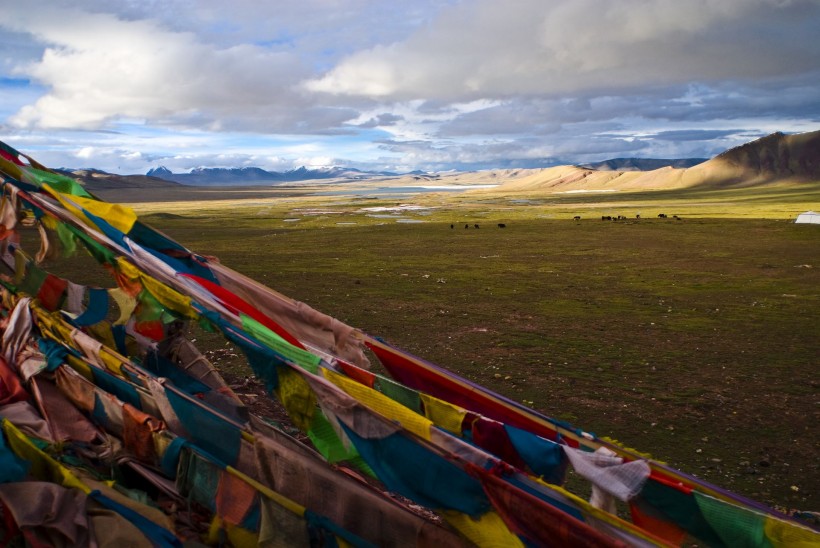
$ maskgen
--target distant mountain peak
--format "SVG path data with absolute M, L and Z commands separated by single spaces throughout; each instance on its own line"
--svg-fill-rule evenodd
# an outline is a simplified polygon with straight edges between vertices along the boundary
M 173 175 L 173 172 L 164 166 L 159 167 L 150 169 L 145 175 L 149 177 L 166 178 Z
M 598 162 L 579 164 L 577 167 L 599 171 L 650 171 L 666 167 L 681 168 L 690 168 L 708 160 L 704 158 L 661 159 L 648 158 L 616 158 Z

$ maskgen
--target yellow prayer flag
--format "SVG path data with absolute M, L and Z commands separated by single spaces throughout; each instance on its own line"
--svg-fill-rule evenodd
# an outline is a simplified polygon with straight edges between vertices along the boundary
M 332 370 L 322 369 L 322 373 L 329 381 L 338 386 L 347 393 L 366 406 L 389 420 L 396 421 L 405 429 L 428 441 L 431 439 L 431 429 L 433 425 L 432 421 L 420 415 L 373 389 L 359 383 Z
M 108 290 L 109 295 L 117 304 L 120 310 L 120 315 L 118 319 L 113 322 L 113 325 L 125 325 L 128 321 L 133 313 L 137 305 L 137 300 L 122 289 L 118 288 Z
M 130 263 L 126 259 L 122 257 L 117 257 L 117 269 L 124 275 L 131 280 L 138 280 L 140 276 L 140 272 L 138 268 Z
M 486 547 L 509 548 L 522 547 L 524 546 L 519 537 L 512 533 L 496 511 L 491 510 L 482 515 L 476 520 L 463 513 L 450 510 L 441 512 L 446 521 L 468 539 L 478 546 Z
M 131 208 L 117 204 L 113 204 L 75 195 L 68 196 L 54 189 L 45 183 L 44 188 L 50 192 L 63 206 L 91 227 L 97 227 L 95 223 L 84 214 L 83 210 L 103 219 L 109 224 L 126 235 L 130 231 L 137 219 L 137 215 Z
M 425 416 L 431 420 L 438 426 L 456 435 L 461 436 L 462 432 L 462 424 L 467 411 L 462 408 L 421 392 L 420 397 L 424 405 Z
M 23 281 L 25 277 L 27 267 L 29 260 L 23 251 L 18 248 L 14 253 L 15 271 L 13 280 L 15 285 L 20 285 Z
M 0 171 L 10 176 L 19 181 L 23 179 L 23 172 L 21 168 L 16 164 L 0 156 Z
M 144 286 L 162 306 L 179 314 L 194 319 L 198 319 L 198 314 L 192 309 L 192 298 L 183 295 L 170 287 L 147 275 L 142 274 L 141 279 Z
M 206 540 L 209 545 L 217 545 L 224 544 L 222 541 L 222 532 L 224 531 L 231 545 L 237 548 L 255 548 L 258 544 L 258 534 L 250 531 L 239 526 L 228 523 L 218 515 L 214 515 L 214 517 L 210 524 Z
M 820 546 L 820 533 L 811 530 L 796 524 L 784 521 L 771 516 L 766 516 L 766 521 L 764 527 L 764 531 L 767 538 L 773 547 L 807 548 Z
M 287 367 L 280 367 L 277 372 L 279 384 L 277 390 L 278 397 L 296 426 L 306 433 L 309 429 L 316 409 L 316 397 L 309 385 L 300 374 Z
M 92 368 L 85 362 L 79 358 L 73 355 L 69 355 L 65 358 L 69 366 L 89 381 L 94 382 L 94 376 Z
M 45 215 L 40 218 L 40 223 L 46 228 L 53 230 L 57 230 L 59 223 L 56 218 L 52 217 L 48 215 Z
M 122 366 L 123 364 L 122 360 L 108 352 L 104 347 L 100 352 L 100 358 L 105 365 L 108 370 L 121 377 L 126 377 L 122 371 Z
M 2 427 L 10 447 L 17 456 L 31 463 L 30 473 L 39 480 L 55 482 L 67 488 L 75 488 L 87 494 L 91 491 L 75 474 L 35 446 L 30 440 L 7 419 L 2 419 Z

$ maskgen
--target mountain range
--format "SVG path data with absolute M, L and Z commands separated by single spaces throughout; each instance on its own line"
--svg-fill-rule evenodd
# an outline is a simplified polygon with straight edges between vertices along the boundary
M 429 180 L 440 179 L 443 175 L 418 171 L 402 174 L 387 172 L 364 171 L 353 168 L 333 167 L 310 169 L 303 167 L 283 172 L 269 171 L 256 167 L 230 168 L 197 168 L 188 173 L 174 173 L 166 167 L 162 166 L 148 171 L 146 176 L 191 186 L 229 186 L 234 185 L 249 186 L 272 185 L 295 182 L 332 179 L 341 180 L 361 180 L 375 178 L 412 176 L 416 180 Z M 645 171 L 668 167 L 684 168 L 693 166 L 708 160 L 703 158 L 668 159 L 619 158 L 588 164 L 583 164 L 578 167 L 600 171 Z M 521 172 L 525 170 L 502 170 Z
M 256 167 L 230 168 L 197 168 L 188 173 L 174 173 L 165 167 L 154 168 L 148 171 L 146 176 L 158 178 L 186 185 L 197 186 L 254 185 L 271 185 L 309 180 L 342 179 L 357 180 L 377 176 L 396 176 L 396 173 L 384 172 L 366 172 L 352 168 L 333 167 L 314 169 L 309 169 L 303 166 L 297 169 L 281 172 L 269 171 Z
M 639 158 L 616 158 L 612 159 L 593 163 L 579 164 L 577 167 L 599 171 L 649 171 L 666 167 L 681 168 L 689 168 L 709 160 L 705 158 L 665 159 Z
M 582 165 L 567 165 L 536 169 L 507 169 L 476 172 L 430 173 L 416 172 L 400 175 L 382 172 L 368 172 L 347 168 L 298 169 L 284 172 L 267 171 L 260 168 L 200 168 L 185 174 L 176 174 L 163 167 L 152 169 L 145 175 L 115 175 L 92 169 L 62 172 L 78 179 L 91 191 L 103 191 L 116 201 L 116 190 L 129 190 L 173 188 L 183 192 L 186 186 L 223 187 L 254 186 L 261 188 L 303 181 L 334 184 L 368 181 L 386 186 L 431 183 L 447 185 L 495 184 L 494 192 L 560 192 L 586 190 L 650 190 L 692 187 L 710 187 L 719 188 L 775 184 L 801 183 L 809 181 L 820 182 L 820 131 L 788 135 L 778 132 L 728 150 L 708 160 L 694 158 L 669 160 L 622 158 Z

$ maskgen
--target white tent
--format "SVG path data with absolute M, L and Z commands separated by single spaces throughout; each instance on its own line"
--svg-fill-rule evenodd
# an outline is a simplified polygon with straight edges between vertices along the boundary
M 820 214 L 813 211 L 808 211 L 798 215 L 794 223 L 805 223 L 820 224 Z

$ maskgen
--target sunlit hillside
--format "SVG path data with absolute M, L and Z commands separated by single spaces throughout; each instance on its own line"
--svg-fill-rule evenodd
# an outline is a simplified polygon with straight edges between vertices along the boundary
M 627 191 L 650 190 L 670 190 L 686 188 L 713 188 L 742 187 L 777 184 L 796 184 L 820 181 L 820 131 L 791 135 L 776 133 L 727 151 L 704 163 L 685 169 L 666 167 L 650 171 L 599 171 L 572 166 L 561 166 L 540 170 L 525 176 L 508 181 L 498 187 L 484 192 L 511 194 L 516 193 L 561 192 L 587 190 L 614 190 Z

